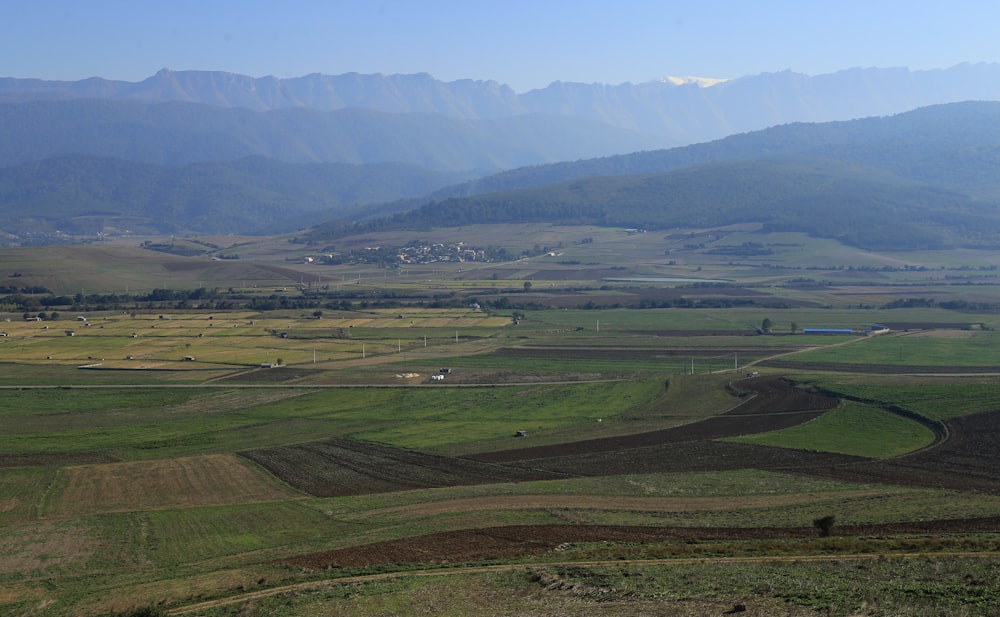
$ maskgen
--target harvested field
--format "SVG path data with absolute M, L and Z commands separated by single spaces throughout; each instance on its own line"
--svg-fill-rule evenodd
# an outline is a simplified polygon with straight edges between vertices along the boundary
M 56 569 L 74 563 L 83 563 L 99 549 L 100 544 L 93 529 L 81 522 L 47 521 L 7 527 L 6 533 L 0 535 L 0 574 L 22 574 L 52 568 Z
M 257 463 L 290 485 L 311 495 L 326 497 L 377 493 L 424 488 L 547 479 L 553 479 L 564 476 L 531 470 L 510 468 L 487 463 L 433 455 L 347 440 L 336 439 L 292 446 L 248 451 L 239 454 Z
M 377 565 L 419 563 L 450 563 L 546 554 L 568 543 L 593 542 L 652 542 L 659 543 L 722 540 L 761 540 L 816 537 L 816 529 L 801 527 L 750 527 L 746 528 L 561 525 L 510 526 L 446 532 L 335 550 L 281 560 L 276 563 L 295 567 L 313 569 L 368 567 Z M 988 518 L 837 527 L 834 535 L 865 535 L 995 532 L 1000 524 L 1000 518 Z
M 284 499 L 296 496 L 289 490 L 234 455 L 207 455 L 197 457 L 70 467 L 65 469 L 65 475 L 59 479 L 48 508 L 48 515 L 56 517 L 65 517 L 106 512 L 257 502 Z

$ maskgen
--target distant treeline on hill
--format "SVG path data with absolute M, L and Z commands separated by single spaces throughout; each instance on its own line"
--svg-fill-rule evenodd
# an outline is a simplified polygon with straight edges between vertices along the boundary
M 657 229 L 714 227 L 742 223 L 763 223 L 765 231 L 799 231 L 871 250 L 940 249 L 958 246 L 993 247 L 1000 245 L 1000 220 L 994 207 L 974 201 L 968 197 L 888 174 L 836 161 L 813 160 L 785 161 L 764 160 L 716 163 L 660 174 L 587 178 L 534 189 L 450 199 L 429 203 L 418 209 L 361 223 L 334 222 L 315 227 L 301 238 L 310 243 L 324 242 L 341 235 L 396 229 L 420 230 L 445 225 L 546 222 L 555 224 Z
M 23 318 L 58 319 L 58 309 L 76 313 L 94 311 L 196 310 L 200 311 L 251 310 L 261 311 L 282 310 L 301 310 L 362 311 L 381 308 L 419 307 L 436 308 L 465 308 L 474 303 L 486 311 L 544 310 L 565 307 L 564 297 L 560 296 L 558 306 L 530 293 L 530 286 L 464 294 L 454 292 L 424 296 L 389 291 L 353 290 L 330 289 L 327 285 L 300 289 L 298 295 L 274 294 L 263 296 L 232 289 L 225 290 L 201 288 L 192 290 L 155 289 L 147 293 L 133 294 L 95 294 L 55 295 L 47 291 L 29 295 L 18 292 L 0 296 L 0 312 L 23 312 Z M 599 303 L 591 299 L 580 303 L 577 308 L 588 310 L 677 308 L 700 309 L 747 307 L 753 306 L 776 309 L 794 308 L 792 304 L 778 298 L 732 298 L 720 297 L 655 299 L 646 297 L 630 302 Z M 887 309 L 936 307 L 956 311 L 1000 311 L 1000 304 L 958 300 L 940 301 L 924 298 L 900 298 L 879 306 L 862 307 Z M 566 289 L 567 293 L 594 291 L 592 287 Z

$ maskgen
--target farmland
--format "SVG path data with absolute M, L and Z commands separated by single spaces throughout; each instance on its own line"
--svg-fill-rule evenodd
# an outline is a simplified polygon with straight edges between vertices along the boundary
M 74 249 L 82 265 L 101 262 L 114 279 L 84 273 L 89 292 L 38 311 L 11 310 L 21 297 L 8 297 L 0 353 L 0 610 L 9 615 L 98 617 L 147 609 L 155 614 L 239 615 L 524 614 L 720 614 L 742 604 L 748 614 L 920 614 L 987 615 L 1000 596 L 1000 474 L 996 471 L 1000 425 L 1000 295 L 991 270 L 995 256 L 972 252 L 876 254 L 782 233 L 762 238 L 749 229 L 696 230 L 665 238 L 588 228 L 498 226 L 491 237 L 511 247 L 564 243 L 539 257 L 504 263 L 431 263 L 388 273 L 367 265 L 304 266 L 304 248 L 272 240 L 243 244 L 237 263 L 108 246 L 52 249 L 61 258 L 46 262 L 29 249 L 12 249 L 6 261 L 24 282 L 69 294 Z M 734 262 L 709 250 L 724 237 L 773 245 L 769 263 Z M 157 289 L 223 288 L 196 301 L 162 294 L 143 300 L 151 279 Z M 812 326 L 857 330 L 844 336 L 804 333 Z M 961 296 L 978 303 L 976 310 L 941 307 Z M 826 536 L 812 523 L 827 515 L 836 519 Z M 863 335 L 873 323 L 890 326 L 886 334 Z M 445 232 L 458 242 L 481 229 Z

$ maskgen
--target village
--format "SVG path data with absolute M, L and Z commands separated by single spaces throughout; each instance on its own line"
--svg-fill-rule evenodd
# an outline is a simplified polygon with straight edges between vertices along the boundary
M 306 261 L 312 263 L 317 262 L 329 265 L 348 264 L 375 264 L 384 266 L 422 264 L 441 262 L 484 262 L 507 261 L 515 258 L 502 248 L 486 248 L 470 247 L 461 242 L 451 243 L 416 243 L 403 247 L 389 247 L 375 246 L 352 250 L 347 252 L 326 254 L 316 258 L 307 256 Z

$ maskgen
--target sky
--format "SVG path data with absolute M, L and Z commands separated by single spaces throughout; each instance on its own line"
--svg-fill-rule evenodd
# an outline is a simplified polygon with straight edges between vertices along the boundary
M 162 69 L 223 71 L 253 76 L 296 77 L 313 73 L 428 73 L 441 80 L 496 80 L 520 92 L 544 87 L 555 81 L 611 84 L 647 82 L 666 75 L 730 78 L 789 70 L 814 76 L 856 67 L 940 69 L 964 62 L 1000 62 L 1000 1 L 994 0 L 684 0 L 247 0 L 0 0 L 0 77 L 76 80 L 94 76 L 138 82 Z

